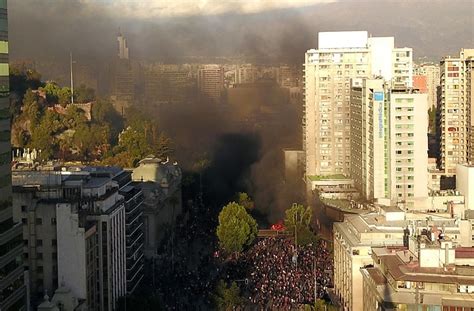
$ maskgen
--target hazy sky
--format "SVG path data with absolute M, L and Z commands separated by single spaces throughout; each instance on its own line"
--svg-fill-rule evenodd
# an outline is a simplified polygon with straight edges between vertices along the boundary
M 415 58 L 425 56 L 437 62 L 442 56 L 459 54 L 460 48 L 474 48 L 474 1 L 470 0 L 221 0 L 9 0 L 10 54 L 12 59 L 55 60 L 67 61 L 71 51 L 84 60 L 102 62 L 116 54 L 116 35 L 119 28 L 127 37 L 132 57 L 139 60 L 166 61 L 191 56 L 205 57 L 228 56 L 241 56 L 273 62 L 289 62 L 300 64 L 304 61 L 304 52 L 308 49 L 317 47 L 317 31 L 367 30 L 372 36 L 393 36 L 397 47 L 413 47 Z
M 81 3 L 94 6 L 96 5 L 108 10 L 116 11 L 129 16 L 151 18 L 155 17 L 170 16 L 207 15 L 220 14 L 229 12 L 248 13 L 256 13 L 271 9 L 294 8 L 304 7 L 326 2 L 333 2 L 337 0 L 79 0 Z

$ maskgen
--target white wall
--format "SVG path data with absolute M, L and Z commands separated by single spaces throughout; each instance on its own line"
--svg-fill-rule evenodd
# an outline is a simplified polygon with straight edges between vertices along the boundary
M 459 164 L 456 167 L 456 188 L 465 198 L 465 209 L 474 209 L 474 166 L 471 166 Z
M 371 56 L 371 74 L 376 76 L 381 75 L 384 79 L 388 80 L 392 80 L 392 73 L 393 67 L 392 60 L 393 62 L 392 54 L 394 47 L 394 37 L 372 37 L 368 39 L 368 45 L 370 49 Z
M 87 299 L 86 264 L 86 260 L 85 229 L 79 227 L 79 218 L 77 213 L 72 213 L 70 204 L 57 204 L 56 208 L 57 222 L 57 233 L 58 279 L 60 283 L 64 282 L 67 287 L 70 288 L 74 296 L 80 299 Z

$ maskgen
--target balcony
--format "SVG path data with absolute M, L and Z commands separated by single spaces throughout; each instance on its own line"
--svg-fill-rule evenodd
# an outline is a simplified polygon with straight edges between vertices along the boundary
M 5 233 L 0 234 L 0 245 L 5 243 L 5 242 L 10 240 L 19 235 L 22 235 L 22 224 L 20 223 L 16 223 L 11 229 L 4 232 Z
M 20 300 L 20 299 L 24 299 L 24 297 L 26 293 L 26 286 L 22 285 L 8 296 L 8 297 L 1 302 L 0 303 L 0 310 L 7 310 Z
M 4 289 L 6 287 L 21 276 L 24 272 L 24 268 L 22 264 L 20 264 L 20 265 L 8 274 L 5 278 L 1 278 L 1 275 L 0 278 L 0 290 Z

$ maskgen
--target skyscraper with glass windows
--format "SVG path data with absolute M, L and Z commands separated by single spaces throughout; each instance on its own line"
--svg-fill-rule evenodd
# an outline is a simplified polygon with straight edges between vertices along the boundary
M 26 310 L 26 289 L 24 279 L 24 271 L 22 259 L 23 250 L 22 235 L 22 228 L 21 223 L 14 223 L 12 216 L 11 159 L 10 128 L 9 91 L 8 39 L 7 0 L 0 0 L 0 311 Z

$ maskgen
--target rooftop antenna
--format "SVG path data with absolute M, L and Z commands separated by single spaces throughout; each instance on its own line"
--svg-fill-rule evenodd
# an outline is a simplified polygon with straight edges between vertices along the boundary
M 73 73 L 73 59 L 72 52 L 70 52 L 70 78 L 71 96 L 71 103 L 74 104 L 74 90 Z

